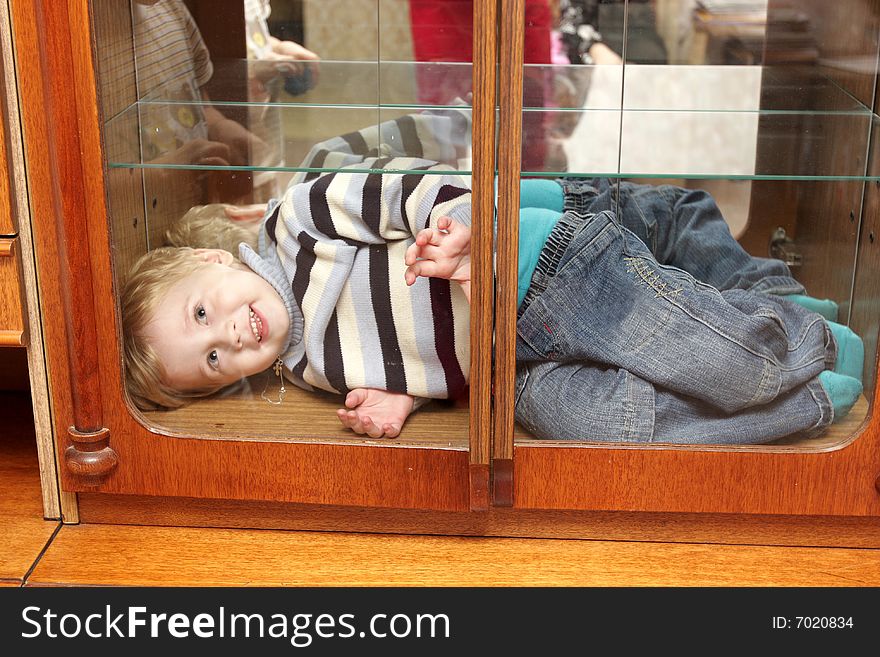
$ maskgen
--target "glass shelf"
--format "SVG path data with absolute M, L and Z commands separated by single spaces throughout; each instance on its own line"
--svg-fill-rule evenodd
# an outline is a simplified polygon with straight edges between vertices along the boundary
M 526 66 L 526 77 L 555 85 L 556 95 L 530 93 L 526 82 L 523 118 L 524 151 L 540 156 L 524 158 L 524 176 L 719 178 L 742 180 L 875 180 L 866 173 L 865 156 L 877 116 L 816 69 L 795 67 L 626 65 L 622 66 Z M 384 125 L 374 138 L 380 149 L 371 155 L 417 157 L 442 161 L 463 174 L 470 175 L 470 107 L 463 98 L 448 106 L 420 103 L 416 85 L 401 83 L 422 76 L 470 75 L 470 64 L 422 64 L 410 62 L 319 62 L 313 88 L 297 96 L 275 89 L 276 103 L 248 101 L 247 75 L 254 75 L 254 62 L 238 60 L 218 65 L 210 102 L 180 99 L 172 89 L 157 90 L 118 114 L 105 124 L 110 168 L 213 170 L 264 172 L 329 172 L 346 163 L 355 171 L 407 172 L 405 168 L 359 168 L 355 160 L 316 157 L 330 139 L 370 126 Z M 203 143 L 215 141 L 206 126 L 208 113 L 229 117 L 259 138 L 228 154 Z M 863 149 L 835 156 L 835 135 L 852 134 Z M 409 133 L 386 122 L 409 115 L 421 117 Z M 797 153 L 797 157 L 777 157 L 781 152 Z
M 467 175 L 470 167 L 471 111 L 467 106 L 451 109 L 436 108 L 419 112 L 413 119 L 406 116 L 415 112 L 374 106 L 334 106 L 250 104 L 244 107 L 224 103 L 182 102 L 162 102 L 150 100 L 138 102 L 106 123 L 105 130 L 109 168 L 120 168 L 300 172 L 332 172 L 344 165 L 359 171 L 406 172 L 400 161 L 375 169 L 357 166 L 364 157 L 398 158 L 403 157 L 437 160 Z M 216 112 L 238 123 L 240 134 L 232 139 L 219 137 L 208 125 L 208 114 Z M 353 133 L 371 126 L 380 126 L 367 135 L 368 143 Z
M 691 65 L 567 65 L 525 64 L 524 78 L 563 83 L 567 93 L 547 94 L 530 93 L 528 82 L 524 86 L 524 109 L 634 109 L 652 110 L 757 111 L 760 99 L 762 112 L 868 112 L 863 104 L 814 67 L 786 66 Z M 433 108 L 469 106 L 471 99 L 451 92 L 438 104 L 445 79 L 471 79 L 471 63 L 441 62 L 379 61 L 262 62 L 253 60 L 222 59 L 215 62 L 210 85 L 211 101 L 224 105 L 291 105 L 340 107 Z M 180 101 L 179 88 L 169 85 L 151 90 L 141 101 L 174 103 Z M 258 79 L 262 84 L 258 93 L 247 82 Z
M 570 137 L 560 142 L 565 158 L 562 163 L 546 160 L 543 168 L 526 171 L 522 175 L 588 177 L 597 175 L 614 177 L 711 178 L 769 180 L 875 180 L 866 172 L 865 159 L 870 136 L 879 118 L 869 113 L 831 113 L 815 114 L 747 112 L 698 112 L 625 110 L 621 112 L 598 111 L 582 113 Z M 835 136 L 845 133 L 858 135 L 859 150 L 837 153 Z M 537 120 L 551 126 L 565 116 L 557 112 L 540 112 Z M 781 152 L 796 153 L 795 157 L 781 157 Z

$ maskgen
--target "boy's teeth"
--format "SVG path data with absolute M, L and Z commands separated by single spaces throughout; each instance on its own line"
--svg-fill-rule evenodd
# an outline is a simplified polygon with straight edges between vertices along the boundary
M 253 333 L 257 341 L 261 342 L 262 325 L 261 321 L 252 308 L 249 308 L 250 324 Z

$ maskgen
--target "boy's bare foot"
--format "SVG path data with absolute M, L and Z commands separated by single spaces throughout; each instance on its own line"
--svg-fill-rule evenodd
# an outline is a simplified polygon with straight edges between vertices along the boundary
M 356 433 L 374 438 L 394 438 L 398 436 L 406 419 L 413 410 L 414 398 L 409 395 L 370 388 L 360 388 L 350 391 L 345 400 L 345 408 L 337 409 L 337 415 L 342 425 Z

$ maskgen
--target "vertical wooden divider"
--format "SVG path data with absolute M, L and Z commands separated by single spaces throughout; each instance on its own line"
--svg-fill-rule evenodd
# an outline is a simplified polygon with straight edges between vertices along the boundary
M 470 423 L 469 429 L 470 451 L 470 509 L 487 510 L 489 506 L 489 484 L 492 425 L 492 398 L 493 248 L 495 147 L 496 67 L 497 38 L 496 33 L 497 10 L 496 0 L 475 0 L 473 19 L 473 81 L 472 189 L 473 219 L 471 252 L 473 285 L 471 303 Z
M 523 51 L 525 21 L 524 0 L 502 0 L 501 25 L 501 42 L 505 54 L 500 60 L 500 88 L 505 91 L 500 98 L 498 172 L 498 220 L 496 254 L 496 303 L 494 392 L 495 398 L 493 440 L 493 505 L 508 507 L 513 505 L 513 456 L 517 278 L 520 178 L 522 142 Z
M 16 222 L 17 210 L 15 203 L 14 187 L 12 183 L 11 153 L 12 141 L 11 130 L 17 130 L 17 126 L 8 126 L 10 113 L 7 103 L 9 92 L 7 88 L 7 79 L 14 80 L 13 76 L 6 70 L 5 53 L 5 43 L 0 43 L 0 236 L 11 237 L 19 231 Z M 0 26 L 5 27 L 6 20 L 0 14 Z M 0 7 L 0 12 L 5 13 L 5 9 Z M 6 41 L 7 35 L 0 35 Z
M 98 172 L 84 170 L 83 162 L 101 161 L 90 156 L 100 148 L 98 136 L 83 123 L 85 107 L 96 108 L 93 71 L 83 69 L 83 62 L 91 62 L 86 2 L 58 2 L 47 0 L 12 0 L 17 51 L 21 56 L 18 64 L 30 187 L 37 251 L 57 252 L 57 267 L 44 263 L 41 281 L 41 304 L 46 318 L 60 315 L 60 321 L 47 323 L 46 338 L 49 354 L 67 354 L 52 360 L 65 366 L 50 371 L 53 390 L 70 389 L 70 399 L 54 402 L 56 408 L 69 408 L 71 413 L 56 414 L 57 428 L 66 431 L 70 442 L 63 455 L 70 474 L 86 483 L 99 483 L 116 468 L 118 457 L 109 444 L 109 432 L 104 423 L 95 307 L 92 287 L 80 282 L 93 280 L 92 234 L 86 229 L 88 213 L 103 209 L 103 189 L 92 184 Z M 75 30 L 70 27 L 72 17 L 76 22 Z M 98 123 L 90 116 L 92 128 Z

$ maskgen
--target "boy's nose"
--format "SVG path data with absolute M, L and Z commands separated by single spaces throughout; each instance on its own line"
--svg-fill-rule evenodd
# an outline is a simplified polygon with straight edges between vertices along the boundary
M 234 319 L 229 319 L 227 330 L 229 343 L 233 349 L 238 350 L 243 349 L 240 333 L 237 327 Z

